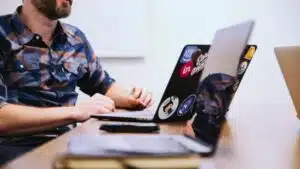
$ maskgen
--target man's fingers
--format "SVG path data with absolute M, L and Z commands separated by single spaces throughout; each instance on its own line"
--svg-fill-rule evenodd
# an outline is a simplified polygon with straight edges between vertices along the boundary
M 152 99 L 152 95 L 150 94 L 148 94 L 143 103 L 147 108 L 150 104 Z
M 134 87 L 132 90 L 131 94 L 135 99 L 140 98 L 140 97 L 142 93 L 142 89 Z
M 113 100 L 108 97 L 98 94 L 97 94 L 93 96 L 93 100 L 94 104 L 99 105 L 101 105 L 113 111 L 115 111 L 115 104 Z
M 97 112 L 97 114 L 102 114 L 109 113 L 113 112 L 109 109 L 104 107 L 98 107 Z
M 101 108 L 107 109 L 111 112 L 115 112 L 116 110 L 115 105 L 111 103 L 108 103 L 102 100 L 93 100 L 89 103 L 81 105 L 81 107 L 92 110 L 97 111 L 100 109 L 101 110 L 103 109 Z
M 146 89 L 145 89 L 141 89 L 140 101 L 141 100 L 144 104 L 146 97 L 147 99 L 148 93 Z
M 115 111 L 116 107 L 115 109 L 115 105 L 114 102 L 108 102 L 105 100 L 95 100 L 90 104 L 93 104 L 97 106 L 98 107 L 103 107 L 112 111 L 112 112 Z
M 104 107 L 112 111 L 113 113 L 115 110 L 116 109 L 114 104 L 103 104 Z

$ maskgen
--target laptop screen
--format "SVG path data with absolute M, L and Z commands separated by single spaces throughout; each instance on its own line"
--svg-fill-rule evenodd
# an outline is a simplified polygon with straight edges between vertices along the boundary
M 235 68 L 236 74 L 233 79 L 231 76 L 226 76 L 226 74 L 221 71 L 211 74 L 202 80 L 197 91 L 197 100 L 194 109 L 196 115 L 192 125 L 193 131 L 192 131 L 197 139 L 211 145 L 215 146 L 218 141 L 221 130 L 222 125 L 225 121 L 225 116 L 232 101 L 233 97 L 239 86 L 242 80 L 256 50 L 258 46 L 254 45 L 247 45 L 242 54 L 238 59 L 238 66 Z

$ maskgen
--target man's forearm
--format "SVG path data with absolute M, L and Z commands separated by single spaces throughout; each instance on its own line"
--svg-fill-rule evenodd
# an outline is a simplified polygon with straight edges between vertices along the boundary
M 11 135 L 27 133 L 31 133 L 43 131 L 47 130 L 63 125 L 72 123 L 74 119 L 72 115 L 73 107 L 44 108 L 39 108 L 9 104 L 0 109 L 0 135 Z

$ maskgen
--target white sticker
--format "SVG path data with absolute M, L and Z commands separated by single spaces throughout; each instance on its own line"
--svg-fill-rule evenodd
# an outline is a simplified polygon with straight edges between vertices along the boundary
M 179 98 L 175 96 L 170 96 L 172 97 L 167 98 L 161 105 L 159 109 L 159 113 L 158 115 L 160 119 L 164 120 L 172 116 L 176 111 L 178 107 L 179 103 Z
M 204 69 L 205 64 L 208 57 L 208 54 L 207 53 L 205 54 L 198 53 L 198 56 L 194 56 L 196 57 L 196 62 L 194 63 L 194 67 L 192 71 L 191 72 L 191 76 L 192 76 L 198 73 L 202 70 Z
M 238 74 L 241 75 L 245 72 L 248 66 L 248 62 L 246 61 L 245 61 L 241 63 L 238 70 Z

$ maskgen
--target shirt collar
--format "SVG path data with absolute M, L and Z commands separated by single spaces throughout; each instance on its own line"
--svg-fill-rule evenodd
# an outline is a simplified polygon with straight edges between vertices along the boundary
M 26 44 L 32 40 L 36 34 L 35 34 L 26 26 L 22 20 L 21 21 L 20 15 L 22 8 L 22 6 L 19 6 L 12 16 L 11 23 L 14 29 L 18 35 L 18 37 L 23 45 Z M 63 37 L 69 40 L 73 38 L 74 38 L 72 34 L 70 34 L 70 31 L 66 30 L 61 22 L 59 21 L 56 28 L 55 29 L 54 34 L 54 38 L 56 38 L 59 36 Z

